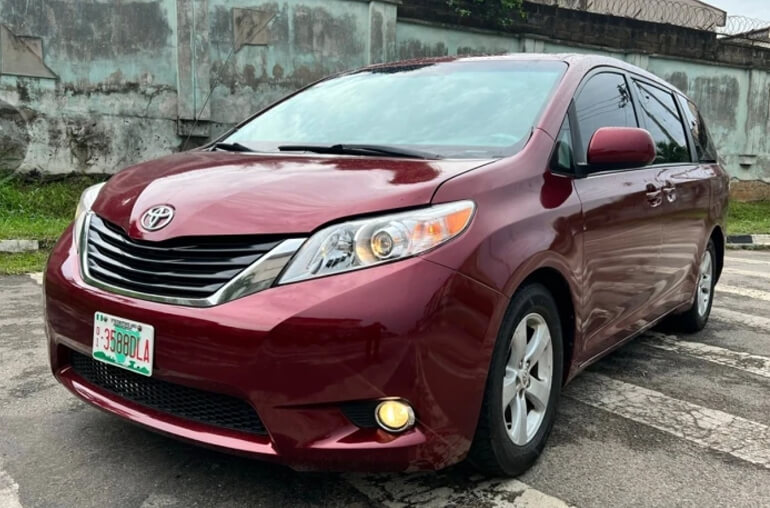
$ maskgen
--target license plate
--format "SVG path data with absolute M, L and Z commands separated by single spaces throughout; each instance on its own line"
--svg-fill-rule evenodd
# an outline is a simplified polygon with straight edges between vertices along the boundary
M 94 321 L 92 357 L 97 360 L 108 364 L 123 368 L 142 375 L 151 376 L 153 368 L 154 342 L 154 326 L 99 312 L 95 312 Z

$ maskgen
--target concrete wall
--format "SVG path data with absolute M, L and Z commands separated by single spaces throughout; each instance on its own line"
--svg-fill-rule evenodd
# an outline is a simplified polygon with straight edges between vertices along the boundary
M 24 170 L 38 169 L 51 172 L 81 171 L 112 172 L 129 163 L 163 154 L 180 146 L 174 129 L 177 97 L 175 2 L 167 0 L 134 0 L 130 2 L 99 2 L 24 0 L 2 0 L 0 20 L 13 34 L 35 36 L 42 39 L 44 64 L 56 74 L 52 77 L 20 76 L 4 72 L 0 77 L 0 124 L 5 132 L 9 125 L 22 126 L 13 130 L 27 145 L 10 149 L 6 137 L 0 138 L 0 160 L 5 157 L 5 166 L 18 166 Z M 0 47 L 0 59 L 7 57 L 7 46 Z
M 475 18 L 460 19 L 442 0 L 396 3 L 389 1 L 343 0 L 0 0 L 0 166 L 49 172 L 113 172 L 126 165 L 180 149 L 190 134 L 199 143 L 272 101 L 330 73 L 383 61 L 428 56 L 530 52 L 590 52 L 607 54 L 635 63 L 676 84 L 701 105 L 730 173 L 737 179 L 770 182 L 770 140 L 765 134 L 770 127 L 770 51 L 720 42 L 709 32 L 530 4 L 528 21 L 503 28 Z
M 114 172 L 129 164 L 181 149 L 190 134 L 194 136 L 189 146 L 217 134 L 259 108 L 327 74 L 395 58 L 396 4 L 380 1 L 311 0 L 272 2 L 239 0 L 0 0 L 0 168 L 50 172 Z M 234 52 L 234 36 L 241 34 L 240 47 Z M 36 41 L 40 41 L 41 55 L 35 53 Z

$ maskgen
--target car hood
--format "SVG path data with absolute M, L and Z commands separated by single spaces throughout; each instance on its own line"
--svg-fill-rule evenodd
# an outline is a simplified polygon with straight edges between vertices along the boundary
M 123 228 L 134 238 L 156 241 L 183 236 L 275 234 L 307 233 L 330 221 L 359 214 L 428 204 L 438 186 L 448 178 L 489 162 L 485 160 L 457 160 L 435 161 L 387 158 L 244 154 L 225 152 L 193 151 L 173 155 L 127 168 L 110 179 L 92 208 L 99 216 Z M 139 227 L 139 221 L 144 212 L 157 205 L 170 205 L 176 212 L 168 227 L 149 233 Z

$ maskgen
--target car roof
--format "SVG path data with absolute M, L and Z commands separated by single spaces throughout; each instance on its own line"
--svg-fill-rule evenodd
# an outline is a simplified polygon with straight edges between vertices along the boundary
M 414 65 L 422 65 L 436 63 L 486 61 L 559 61 L 567 63 L 571 68 L 582 76 L 598 67 L 612 67 L 633 73 L 681 95 L 689 100 L 686 94 L 670 83 L 651 73 L 639 67 L 616 58 L 593 54 L 565 53 L 508 53 L 510 54 L 483 56 L 451 56 L 420 58 L 377 64 L 366 67 L 364 69 L 376 69 Z

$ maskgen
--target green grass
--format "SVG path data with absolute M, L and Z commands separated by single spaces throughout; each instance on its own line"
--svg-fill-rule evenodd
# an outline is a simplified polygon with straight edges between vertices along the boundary
M 11 174 L 0 172 L 0 239 L 12 238 L 19 239 L 36 239 L 43 242 L 55 240 L 72 220 L 80 194 L 86 187 L 105 180 L 105 176 L 68 175 L 56 178 L 45 178 L 38 175 L 15 176 Z
M 752 234 L 770 234 L 770 201 L 764 201 L 748 203 L 738 202 L 732 201 L 730 207 L 727 229 L 729 235 Z
M 13 253 L 0 253 L 0 274 L 5 275 L 15 275 L 42 271 L 49 254 L 48 250 L 40 250 L 35 252 Z
M 19 217 L 9 217 L 4 219 L 0 227 L 0 239 L 37 239 L 45 242 L 55 240 L 64 230 L 72 220 L 72 215 L 66 218 L 42 217 L 29 218 Z
M 56 240 L 73 219 L 79 196 L 86 187 L 105 180 L 107 175 L 69 175 L 53 177 L 44 177 L 38 174 L 20 175 L 0 171 L 0 239 L 32 239 L 40 241 L 41 251 L 33 253 L 22 253 L 14 254 L 0 253 L 0 274 L 14 274 L 42 270 L 49 251 Z

